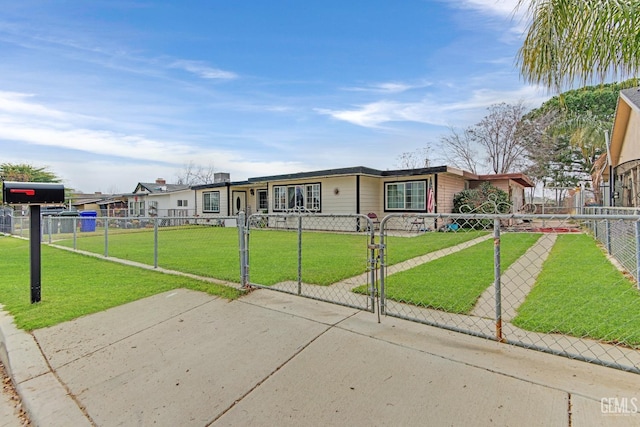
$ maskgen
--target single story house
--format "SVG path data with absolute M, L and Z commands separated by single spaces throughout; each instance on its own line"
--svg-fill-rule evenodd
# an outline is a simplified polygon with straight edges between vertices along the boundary
M 610 159 L 609 164 L 613 170 L 613 177 L 610 177 L 609 168 L 605 168 L 603 173 L 605 182 L 613 178 L 614 203 L 616 206 L 635 207 L 640 206 L 640 87 L 620 90 L 617 104 L 613 129 L 611 137 L 609 155 Z
M 229 180 L 192 187 L 196 215 L 207 218 L 234 216 L 242 210 L 249 215 L 256 213 L 285 213 L 293 210 L 329 214 L 364 214 L 375 213 L 379 219 L 390 213 L 450 213 L 453 207 L 453 196 L 464 189 L 473 188 L 487 181 L 508 193 L 515 213 L 524 205 L 524 188 L 534 186 L 530 179 L 522 174 L 478 175 L 459 169 L 447 166 L 400 170 L 380 170 L 359 166 L 354 167 L 250 178 L 245 181 L 233 182 Z

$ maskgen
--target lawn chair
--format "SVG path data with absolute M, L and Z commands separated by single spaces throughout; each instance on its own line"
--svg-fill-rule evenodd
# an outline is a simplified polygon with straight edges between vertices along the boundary
M 425 223 L 425 218 L 416 218 L 411 221 L 409 232 L 410 230 L 410 232 L 414 230 L 417 232 L 422 232 L 427 231 L 426 222 Z
M 380 223 L 380 222 L 376 214 L 372 212 L 368 212 L 367 217 L 370 219 L 374 226 L 374 230 L 377 229 L 379 229 Z

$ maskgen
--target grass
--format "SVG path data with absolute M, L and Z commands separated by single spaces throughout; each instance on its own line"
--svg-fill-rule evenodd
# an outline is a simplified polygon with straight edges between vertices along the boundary
M 391 265 L 428 253 L 433 252 L 448 247 L 454 246 L 467 241 L 489 234 L 487 231 L 480 231 L 473 230 L 469 231 L 449 232 L 444 233 L 434 232 L 424 233 L 412 238 L 392 236 L 387 238 L 385 243 L 388 248 L 386 262 Z
M 42 302 L 35 304 L 30 304 L 29 251 L 29 241 L 0 236 L 0 249 L 3 271 L 0 277 L 0 301 L 15 319 L 16 324 L 20 329 L 31 330 L 52 325 L 172 289 L 185 288 L 200 291 L 230 299 L 237 298 L 241 292 L 233 288 L 173 275 L 126 266 L 42 245 Z
M 237 228 L 228 227 L 184 226 L 173 228 L 161 228 L 159 232 L 159 266 L 166 268 L 229 281 L 240 282 Z M 302 238 L 302 282 L 326 286 L 341 280 L 367 272 L 367 262 L 369 255 L 367 249 L 368 240 L 367 235 L 318 232 L 304 232 Z M 269 286 L 284 281 L 297 281 L 298 237 L 295 232 L 271 230 L 253 229 L 250 236 L 250 282 Z M 467 233 L 427 233 L 411 238 L 389 237 L 388 244 L 395 248 L 388 262 L 394 263 L 475 238 L 487 232 L 473 232 Z M 153 230 L 109 234 L 109 256 L 120 258 L 153 265 Z M 97 254 L 104 254 L 104 235 L 84 235 L 77 239 L 77 248 Z M 73 240 L 63 240 L 55 243 L 72 248 Z
M 402 272 L 390 275 L 385 282 L 386 297 L 393 300 L 443 310 L 454 313 L 470 313 L 481 294 L 494 282 L 494 241 L 490 239 L 471 247 Z M 526 233 L 508 233 L 501 236 L 501 271 L 503 272 L 540 238 L 540 234 Z
M 515 325 L 527 330 L 546 333 L 561 333 L 579 337 L 588 337 L 611 343 L 618 343 L 636 348 L 640 348 L 640 293 L 632 282 L 610 263 L 602 251 L 590 236 L 582 235 L 560 235 L 546 261 L 534 287 L 518 311 L 518 316 L 512 321 Z
M 367 265 L 368 253 L 367 248 L 368 240 L 366 235 L 343 234 L 319 232 L 307 232 L 302 234 L 302 282 L 326 286 L 347 278 L 361 274 L 367 271 Z M 252 282 L 269 285 L 285 281 L 297 280 L 298 274 L 298 237 L 296 233 L 264 230 L 252 230 L 250 238 L 250 277 Z

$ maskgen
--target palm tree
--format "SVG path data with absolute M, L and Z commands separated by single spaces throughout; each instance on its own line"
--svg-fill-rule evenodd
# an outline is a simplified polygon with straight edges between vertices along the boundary
M 596 81 L 602 82 L 608 78 L 634 76 L 640 69 L 640 0 L 518 0 L 516 11 L 527 6 L 527 16 L 530 21 L 524 42 L 518 53 L 517 62 L 522 76 L 528 82 L 545 86 L 550 90 L 560 92 L 576 83 L 586 84 Z

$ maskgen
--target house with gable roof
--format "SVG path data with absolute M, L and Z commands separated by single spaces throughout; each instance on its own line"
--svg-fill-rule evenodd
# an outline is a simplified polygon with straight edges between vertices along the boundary
M 603 174 L 605 181 L 613 180 L 613 202 L 614 206 L 633 207 L 640 207 L 640 87 L 620 90 L 609 149 L 609 164 L 613 173 L 611 174 L 609 168 L 604 167 Z
M 196 213 L 193 204 L 193 191 L 190 186 L 186 185 L 172 184 L 167 184 L 165 179 L 159 178 L 154 182 L 150 183 L 139 182 L 133 192 L 127 196 L 129 209 L 128 216 L 133 217 L 183 217 L 192 216 Z

